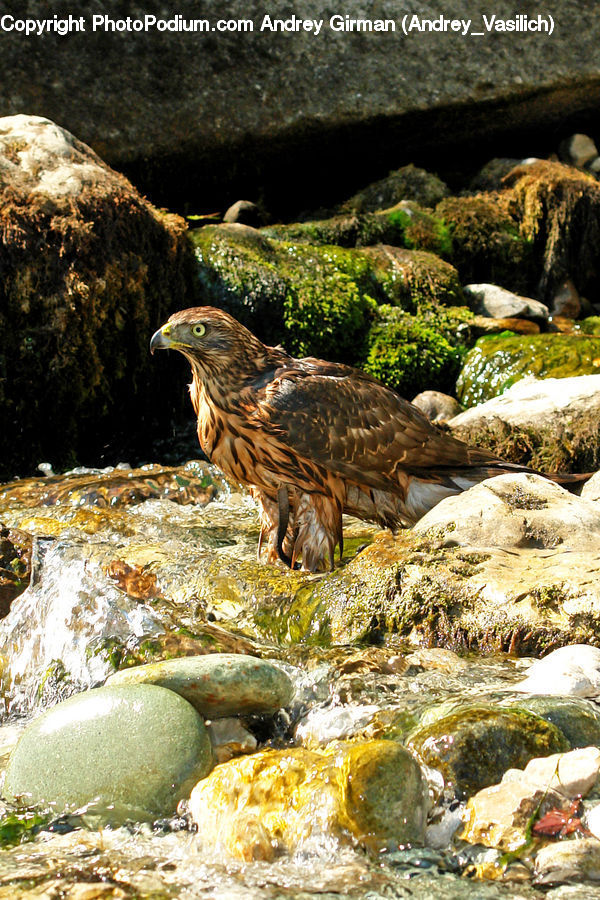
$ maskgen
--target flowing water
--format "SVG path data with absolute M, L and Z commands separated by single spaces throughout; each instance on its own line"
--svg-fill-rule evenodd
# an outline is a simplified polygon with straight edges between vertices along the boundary
M 203 462 L 174 469 L 161 468 L 93 470 L 17 482 L 0 491 L 0 523 L 33 534 L 30 556 L 31 583 L 15 600 L 0 626 L 1 684 L 4 715 L 0 735 L 0 761 L 3 767 L 24 725 L 44 709 L 77 692 L 99 685 L 118 667 L 161 658 L 218 650 L 256 654 L 283 666 L 296 685 L 296 697 L 286 715 L 253 723 L 260 744 L 284 746 L 295 738 L 309 745 L 352 736 L 406 735 L 416 724 L 472 702 L 502 703 L 513 697 L 512 686 L 522 675 L 525 662 L 501 656 L 459 657 L 452 653 L 422 651 L 392 637 L 379 647 L 331 646 L 309 600 L 311 587 L 323 576 L 292 573 L 255 562 L 258 525 L 254 504 Z M 93 898 L 97 897 L 258 898 L 401 898 L 588 897 L 584 887 L 558 887 L 544 893 L 522 880 L 523 872 L 516 868 L 506 882 L 482 881 L 472 877 L 480 864 L 497 857 L 496 852 L 455 840 L 430 837 L 426 847 L 400 847 L 375 856 L 318 830 L 319 808 L 314 808 L 314 826 L 293 856 L 241 862 L 215 854 L 192 825 L 184 807 L 177 816 L 150 824 L 107 829 L 91 810 L 69 816 L 17 817 L 7 804 L 0 822 L 0 897 Z M 373 539 L 374 529 L 352 521 L 346 522 L 347 556 Z M 432 812 L 440 797 L 439 778 L 431 771 Z

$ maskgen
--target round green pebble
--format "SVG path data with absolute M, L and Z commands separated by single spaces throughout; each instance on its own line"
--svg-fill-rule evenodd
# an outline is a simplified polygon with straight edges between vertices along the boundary
M 179 801 L 188 796 L 196 782 L 207 775 L 213 764 L 211 745 L 203 720 L 192 706 L 174 692 L 152 685 L 141 684 L 98 688 L 76 695 L 48 710 L 26 728 L 10 756 L 2 796 L 29 804 L 51 806 L 58 814 L 90 805 L 90 811 L 112 824 L 130 819 L 142 821 L 173 813 Z
M 257 658 L 240 654 L 207 654 L 157 662 L 122 670 L 109 677 L 107 685 L 142 683 L 151 683 L 171 690 L 181 695 L 202 715 L 211 719 L 236 715 L 270 714 L 289 703 L 294 693 L 294 686 L 284 671 L 268 662 Z

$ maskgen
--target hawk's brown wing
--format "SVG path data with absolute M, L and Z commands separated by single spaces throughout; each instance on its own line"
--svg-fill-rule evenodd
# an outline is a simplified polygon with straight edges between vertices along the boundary
M 268 384 L 261 388 L 257 397 L 257 415 L 263 426 L 277 435 L 280 441 L 297 454 L 351 480 L 383 490 L 398 491 L 398 482 L 393 473 L 396 467 L 415 473 L 427 471 L 434 477 L 437 469 L 451 469 L 496 462 L 496 458 L 485 452 L 470 447 L 436 428 L 420 411 L 394 392 L 360 371 L 346 366 L 314 360 L 296 360 L 292 365 L 278 370 Z

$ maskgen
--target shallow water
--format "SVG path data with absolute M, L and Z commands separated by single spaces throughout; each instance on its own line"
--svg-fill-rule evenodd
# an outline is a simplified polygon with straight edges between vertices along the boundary
M 504 703 L 518 696 L 512 689 L 528 662 L 503 656 L 458 657 L 454 654 L 421 650 L 393 637 L 380 647 L 330 646 L 299 626 L 306 589 L 320 577 L 260 566 L 255 561 L 258 524 L 253 503 L 206 464 L 194 463 L 182 470 L 85 470 L 69 475 L 18 482 L 0 492 L 0 521 L 34 534 L 31 581 L 0 625 L 4 724 L 0 730 L 0 762 L 2 766 L 23 725 L 42 710 L 72 694 L 100 684 L 121 664 L 216 649 L 254 653 L 282 665 L 296 684 L 296 696 L 288 713 L 271 723 L 255 722 L 256 735 L 270 746 L 286 746 L 296 730 L 314 733 L 316 744 L 332 737 L 403 735 L 416 725 L 473 702 Z M 107 830 L 91 815 L 50 818 L 27 834 L 28 841 L 0 850 L 0 897 L 63 897 L 90 900 L 95 897 L 268 898 L 462 898 L 591 896 L 558 888 L 544 893 L 520 881 L 522 870 L 511 867 L 502 883 L 471 878 L 479 863 L 499 858 L 496 852 L 458 842 L 446 849 L 402 848 L 375 858 L 314 830 L 294 856 L 244 863 L 216 858 L 192 829 L 183 809 L 183 817 L 143 826 Z M 349 520 L 345 531 L 351 554 L 371 540 L 375 529 Z M 432 794 L 438 790 L 432 773 Z

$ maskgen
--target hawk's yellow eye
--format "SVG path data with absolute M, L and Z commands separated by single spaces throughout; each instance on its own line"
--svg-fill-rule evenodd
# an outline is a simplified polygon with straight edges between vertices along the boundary
M 192 327 L 191 331 L 195 337 L 201 337 L 205 334 L 206 328 L 204 324 L 197 324 Z

